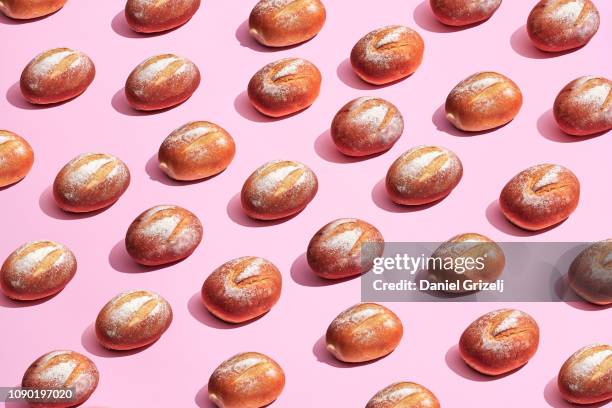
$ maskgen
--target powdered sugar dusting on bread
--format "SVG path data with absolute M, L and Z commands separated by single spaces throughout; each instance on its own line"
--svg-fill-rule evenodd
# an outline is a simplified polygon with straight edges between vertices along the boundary
M 371 304 L 367 304 L 365 305 L 358 305 L 350 308 L 341 313 L 332 323 L 332 328 L 339 328 L 346 325 L 358 325 L 362 323 L 366 320 L 371 318 L 377 315 L 384 313 L 384 309 L 379 306 Z
M 608 83 L 602 83 L 588 88 L 582 92 L 576 93 L 576 98 L 579 103 L 584 104 L 593 105 L 596 107 L 601 107 L 605 103 L 608 98 L 611 91 L 611 85 Z
M 70 56 L 76 52 L 73 50 L 58 50 L 48 55 L 43 58 L 34 60 L 35 62 L 32 67 L 32 74 L 35 76 L 40 76 L 45 75 L 51 71 L 65 58 Z
M 73 168 L 68 174 L 67 180 L 70 184 L 77 185 L 81 185 L 87 183 L 94 174 L 99 171 L 101 167 L 113 161 L 113 157 L 104 157 L 87 161 L 83 163 L 77 168 Z M 88 156 L 92 155 L 94 154 L 87 154 L 80 156 L 73 161 L 75 164 Z
M 578 362 L 573 365 L 571 369 L 572 373 L 578 376 L 590 376 L 597 368 L 603 364 L 603 362 L 612 356 L 612 349 L 605 349 L 600 351 L 595 352 L 588 356 L 582 359 Z
M 536 192 L 541 189 L 552 184 L 557 183 L 559 179 L 559 175 L 562 169 L 559 165 L 554 165 L 534 184 L 533 189 Z
M 16 251 L 18 257 L 13 266 L 14 272 L 18 275 L 26 275 L 33 272 L 40 263 L 50 254 L 55 251 L 64 249 L 64 247 L 52 242 L 46 241 L 37 241 L 26 244 Z M 28 253 L 24 257 L 19 255 L 27 250 L 31 247 L 42 243 L 45 243 L 46 245 Z M 64 255 L 62 254 L 54 263 L 52 267 L 59 265 L 64 261 Z
M 73 372 L 77 365 L 75 361 L 72 360 L 62 361 L 51 365 L 39 373 L 40 380 L 53 384 L 57 384 L 58 386 L 62 386 Z
M 164 70 L 171 64 L 179 60 L 177 56 L 172 55 L 168 55 L 155 61 L 151 63 L 150 61 L 159 57 L 153 57 L 147 60 L 140 65 L 142 68 L 138 73 L 137 80 L 143 82 L 148 82 L 153 80 Z
M 327 249 L 332 251 L 349 252 L 355 245 L 359 240 L 363 234 L 362 230 L 359 226 L 355 224 L 354 228 L 345 230 L 339 233 L 333 233 L 323 242 L 323 246 Z
M 111 321 L 119 324 L 127 322 L 140 310 L 143 305 L 153 299 L 155 298 L 148 294 L 142 294 L 139 296 L 135 297 L 128 301 L 120 304 L 120 306 L 112 309 L 110 316 Z M 124 293 L 116 297 L 112 302 L 112 304 L 116 304 L 122 302 L 125 297 L 128 296 L 138 291 L 133 291 Z
M 255 189 L 259 191 L 268 193 L 274 191 L 281 182 L 290 174 L 295 171 L 304 168 L 300 164 L 293 162 L 286 162 L 286 165 L 280 166 L 274 170 L 256 178 L 255 181 Z M 282 161 L 276 161 L 270 162 L 258 170 L 257 174 L 263 173 L 270 167 Z
M 390 404 L 395 404 L 420 391 L 419 389 L 411 384 L 407 383 L 394 383 L 382 390 L 377 393 L 370 401 L 375 404 L 381 404 L 385 403 Z M 423 404 L 427 403 L 428 405 L 428 400 L 421 401 Z
M 432 163 L 436 159 L 444 154 L 444 152 L 440 150 L 433 150 L 419 155 L 408 162 L 404 162 L 401 168 L 401 173 L 403 177 L 412 178 L 418 177 L 424 169 Z
M 267 262 L 261 258 L 254 258 L 235 278 L 235 283 L 238 284 L 247 279 L 260 274 L 261 272 L 261 267 Z
M 11 135 L 7 133 L 2 133 L 0 130 L 0 145 L 1 145 L 12 140 L 15 140 L 15 138 Z
M 500 76 L 480 73 L 481 74 L 476 74 L 466 79 L 461 82 L 453 89 L 452 93 L 462 94 L 466 93 L 473 94 L 477 94 L 481 92 L 487 88 L 503 81 L 504 80 Z
M 510 330 L 517 328 L 519 323 L 519 319 L 524 315 L 521 311 L 515 310 L 505 317 L 503 321 L 496 326 L 493 332 L 493 336 L 497 336 L 505 331 Z
M 612 347 L 605 344 L 596 343 L 585 347 L 579 350 L 571 356 L 565 364 L 563 368 L 567 367 L 564 380 L 571 391 L 577 392 L 581 392 L 584 386 L 592 383 L 590 380 L 604 365 L 607 360 L 612 358 Z
M 401 26 L 394 27 L 381 38 L 378 41 L 375 46 L 376 48 L 380 48 L 384 46 L 401 40 L 403 34 L 407 33 L 409 30 L 407 27 Z
M 287 76 L 296 74 L 301 66 L 305 63 L 303 59 L 293 59 L 274 74 L 272 78 L 275 81 Z
M 581 13 L 584 7 L 584 0 L 573 0 L 575 1 L 563 2 L 556 1 L 556 6 L 551 8 L 551 18 L 557 21 L 569 22 L 571 23 L 575 22 Z
M 148 236 L 158 236 L 165 240 L 169 238 L 176 228 L 182 219 L 180 215 L 176 214 L 172 214 L 167 216 L 161 217 L 148 224 L 143 230 L 144 234 Z

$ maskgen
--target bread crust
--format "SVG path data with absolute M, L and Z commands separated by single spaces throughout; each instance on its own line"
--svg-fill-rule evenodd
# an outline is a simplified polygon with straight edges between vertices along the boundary
M 8 130 L 0 130 L 0 188 L 16 183 L 24 178 L 28 174 L 32 167 L 34 162 L 34 153 L 29 143 L 22 137 Z
M 606 401 L 612 399 L 612 345 L 606 344 L 593 344 L 582 348 L 569 357 L 560 369 L 557 382 L 560 394 L 566 400 L 575 404 L 592 404 Z
M 572 289 L 585 300 L 594 304 L 601 305 L 607 305 L 612 304 L 612 240 L 608 239 L 590 245 L 581 252 L 574 260 L 570 266 L 568 273 L 569 284 Z
M 32 19 L 42 17 L 53 13 L 59 10 L 66 4 L 67 0 L 2 0 L 0 3 L 0 11 L 8 17 L 15 19 Z
M 368 402 L 365 408 L 440 408 L 440 403 L 436 396 L 427 388 L 419 384 L 412 382 L 397 382 L 386 387 L 377 392 Z
M 142 33 L 153 33 L 167 31 L 178 27 L 188 22 L 199 9 L 201 0 L 164 0 L 152 2 L 145 0 L 128 0 L 125 7 L 125 15 L 127 23 L 132 30 Z
M 503 0 L 430 0 L 430 6 L 435 17 L 441 22 L 446 25 L 453 26 L 464 26 L 473 24 L 487 20 L 495 13 L 501 4 Z

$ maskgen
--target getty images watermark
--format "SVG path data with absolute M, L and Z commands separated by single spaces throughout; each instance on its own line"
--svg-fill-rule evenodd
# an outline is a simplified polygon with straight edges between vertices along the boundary
M 422 243 L 388 242 L 384 244 L 384 252 L 380 244 L 366 243 L 362 246 L 362 265 L 368 272 L 361 276 L 361 301 L 407 301 L 502 301 L 523 302 L 579 301 L 580 297 L 570 287 L 567 276 L 572 261 L 592 243 L 523 243 L 467 242 L 458 243 Z M 602 280 L 600 292 L 606 294 L 612 293 L 612 280 Z

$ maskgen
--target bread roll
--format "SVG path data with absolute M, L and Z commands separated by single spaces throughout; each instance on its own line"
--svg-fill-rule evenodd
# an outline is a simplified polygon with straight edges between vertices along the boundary
M 54 197 L 58 206 L 66 211 L 79 213 L 95 211 L 109 206 L 115 203 L 128 188 L 130 181 L 130 172 L 126 165 L 118 158 L 109 154 L 99 153 L 86 153 L 73 159 L 61 169 L 55 179 L 53 186 Z
M 312 105 L 319 95 L 321 84 L 321 74 L 317 67 L 309 61 L 299 58 L 285 58 L 266 65 L 253 76 L 248 85 L 248 95 L 251 102 L 256 109 L 263 114 L 272 117 L 280 117 L 292 114 L 307 108 Z
M 405 152 L 390 166 L 386 176 L 386 190 L 391 200 L 398 204 L 407 205 L 420 205 L 435 202 L 447 196 L 458 184 L 462 177 L 463 169 L 460 159 L 450 150 L 435 146 L 417 146 Z
M 164 54 L 151 57 L 139 64 L 130 74 L 125 85 L 125 92 L 127 100 L 132 107 L 137 110 L 147 111 L 158 110 L 173 107 L 189 99 L 198 87 L 201 79 L 200 73 L 196 65 L 188 59 L 171 54 Z
M 362 97 L 353 100 L 345 105 L 334 117 L 331 127 L 331 136 L 338 150 L 349 156 L 364 156 L 384 152 L 392 147 L 402 134 L 404 127 L 403 117 L 397 108 L 391 103 L 383 99 L 374 97 Z
M 178 206 L 170 205 L 161 205 L 150 208 L 138 216 L 128 228 L 125 239 L 126 251 L 138 263 L 151 266 L 165 264 L 177 261 L 190 256 L 201 242 L 203 234 L 202 224 L 194 214 L 187 210 Z
M 159 0 L 155 1 L 145 0 L 128 0 L 125 7 L 125 14 L 126 20 L 131 29 L 137 32 L 148 33 L 163 32 L 181 26 L 191 19 L 200 6 L 200 0 Z
M 542 51 L 551 52 L 559 52 L 578 48 L 588 43 L 598 30 L 600 22 L 599 12 L 591 0 L 540 0 L 529 14 L 527 22 L 527 32 L 534 45 Z
M 403 335 L 403 327 L 401 321 L 392 311 L 381 305 L 373 303 L 362 303 L 354 306 L 344 311 L 335 318 L 327 329 L 326 338 L 327 350 L 339 360 L 352 363 L 370 361 L 390 354 L 398 345 Z
M 378 229 L 365 221 L 353 218 L 343 218 L 331 222 L 322 227 L 312 238 L 307 248 L 307 260 L 309 265 L 318 276 L 327 279 L 340 279 L 368 272 L 372 268 L 375 258 L 382 256 L 384 249 L 384 238 Z
M 276 266 L 266 259 L 250 256 L 232 260 L 215 269 L 204 282 L 201 293 L 204 304 L 211 313 L 221 319 L 233 323 L 240 323 L 253 319 L 266 313 L 274 306 L 280 297 L 282 285 L 282 277 Z
M 451 26 L 465 26 L 477 23 L 489 19 L 501 5 L 502 0 L 430 0 L 430 5 L 434 15 L 441 23 Z
M 241 193 L 241 200 L 242 208 L 249 217 L 262 220 L 271 220 L 284 218 L 301 212 L 315 196 L 318 188 L 318 180 L 313 171 L 304 164 L 292 161 L 276 160 L 267 163 L 257 169 L 244 183 Z
M 437 398 L 430 390 L 419 384 L 411 382 L 399 382 L 390 385 L 379 391 L 370 399 L 365 408 L 440 408 L 440 404 Z
M 27 141 L 13 132 L 6 130 L 0 130 L 0 188 L 16 183 L 25 177 L 29 172 L 32 167 L 34 160 L 34 154 L 32 149 Z
M 516 84 L 508 78 L 495 72 L 481 72 L 468 77 L 455 86 L 446 99 L 445 108 L 447 119 L 458 129 L 466 131 L 482 131 L 492 129 L 503 125 L 514 119 L 522 106 L 522 93 Z
M 593 76 L 579 77 L 565 86 L 555 99 L 553 111 L 556 122 L 565 133 L 576 136 L 585 136 L 607 131 L 612 129 L 612 99 L 611 95 L 612 87 L 612 81 L 602 77 Z
M 25 244 L 12 252 L 4 262 L 0 270 L 0 285 L 6 296 L 18 300 L 38 300 L 59 293 L 70 281 L 76 273 L 77 263 L 75 256 L 68 248 L 61 244 L 51 241 L 34 241 Z
M 457 285 L 457 290 L 447 290 L 451 293 L 463 293 L 470 290 L 464 285 L 468 283 L 495 282 L 501 275 L 505 266 L 505 256 L 502 248 L 486 236 L 476 233 L 466 233 L 455 236 L 437 248 L 431 256 L 435 260 L 440 258 L 441 262 L 428 262 L 428 271 L 432 280 L 436 282 L 443 282 Z
M 233 159 L 236 149 L 234 141 L 227 131 L 213 123 L 202 121 L 188 123 L 175 130 L 164 140 L 159 149 L 158 155 L 159 165 L 162 171 L 172 178 L 178 180 L 196 180 L 213 176 L 221 172 L 227 168 Z
M 612 345 L 604 344 L 592 344 L 581 349 L 574 353 L 563 365 L 560 370 L 558 377 L 558 388 L 563 398 L 574 404 L 592 404 L 606 401 L 612 399 Z
M 35 57 L 23 70 L 20 80 L 20 88 L 24 98 L 32 104 L 49 104 L 62 102 L 73 98 L 83 93 L 93 81 L 95 74 L 95 66 L 91 59 L 82 52 L 67 48 L 56 48 L 44 52 Z
M 32 19 L 42 17 L 53 13 L 62 8 L 67 1 L 68 0 L 0 0 L 0 11 L 8 17 L 15 19 Z
M 48 407 L 59 408 L 74 407 L 86 402 L 97 387 L 99 380 L 99 373 L 95 363 L 82 354 L 68 350 L 56 350 L 43 355 L 33 362 L 26 371 L 23 377 L 21 386 L 25 388 L 45 389 L 74 388 L 74 399 L 61 401 L 37 402 L 31 402 L 29 406 L 44 408 Z
M 583 298 L 592 303 L 600 305 L 607 305 L 612 304 L 612 239 L 597 242 L 592 244 L 584 250 L 575 258 L 570 267 L 568 272 L 569 284 L 572 289 Z
M 551 164 L 540 164 L 529 168 L 519 173 L 507 183 L 500 194 L 499 203 L 503 214 L 512 223 L 526 230 L 540 230 L 555 225 L 568 218 L 578 205 L 580 193 L 580 183 L 574 174 L 563 166 Z
M 397 25 L 393 25 L 374 30 L 359 40 L 353 48 L 350 57 L 351 65 L 358 76 L 368 83 L 379 85 L 393 82 L 406 77 L 415 72 L 422 62 L 424 50 L 424 43 L 420 35 L 415 31 L 407 27 Z
M 501 309 L 486 314 L 480 317 L 468 326 L 461 336 L 459 343 L 459 349 L 461 356 L 466 363 L 475 370 L 487 375 L 498 375 L 510 372 L 526 364 L 533 356 L 537 350 L 539 342 L 539 327 L 533 318 L 524 312 L 512 309 Z
M 95 325 L 96 335 L 99 341 L 105 348 L 117 350 L 128 350 L 143 347 L 153 343 L 158 340 L 170 325 L 173 317 L 171 306 L 164 298 L 157 294 L 146 290 L 134 290 L 118 294 L 102 308 L 97 317 Z
M 208 383 L 208 389 L 209 399 L 217 406 L 221 408 L 255 408 L 267 406 L 277 399 L 283 390 L 285 383 L 285 375 L 281 367 L 272 359 L 264 354 L 253 352 L 247 352 L 238 354 L 223 362 L 212 374 Z
M 272 47 L 283 47 L 301 43 L 310 39 L 317 35 L 325 23 L 326 15 L 325 7 L 320 0 L 261 0 L 252 9 L 249 19 L 250 34 L 261 44 Z

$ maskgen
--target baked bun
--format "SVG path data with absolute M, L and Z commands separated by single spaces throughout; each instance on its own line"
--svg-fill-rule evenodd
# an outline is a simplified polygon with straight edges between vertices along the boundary
M 130 74 L 125 85 L 125 92 L 127 100 L 134 109 L 144 111 L 160 110 L 175 106 L 189 99 L 199 86 L 201 78 L 200 73 L 196 65 L 188 59 L 171 54 L 163 54 L 148 58 L 136 67 Z
M 32 19 L 42 17 L 54 13 L 63 7 L 67 0 L 2 0 L 0 3 L 0 11 L 8 17 L 15 19 Z
M 233 323 L 241 323 L 258 317 L 268 312 L 277 302 L 280 297 L 282 286 L 282 277 L 276 266 L 269 261 L 259 257 L 248 256 L 235 259 L 225 263 L 215 270 L 204 282 L 201 293 L 203 301 L 206 307 L 212 314 L 225 321 Z
M 576 136 L 585 136 L 607 131 L 612 129 L 612 100 L 610 96 L 612 89 L 612 81 L 602 77 L 592 76 L 587 76 L 576 79 L 565 86 L 555 99 L 553 111 L 556 122 L 565 133 Z
M 374 30 L 359 40 L 353 48 L 350 57 L 351 65 L 358 76 L 368 83 L 379 85 L 393 82 L 406 77 L 415 72 L 422 62 L 424 50 L 424 43 L 420 35 L 415 31 L 407 27 L 397 25 L 393 25 Z
M 260 113 L 272 117 L 280 117 L 292 114 L 305 109 L 312 105 L 319 95 L 321 84 L 321 73 L 315 65 L 305 59 L 297 58 L 285 58 L 266 65 L 253 76 L 248 85 L 248 96 L 252 104 Z
M 466 233 L 455 236 L 439 246 L 430 257 L 444 261 L 428 263 L 428 270 L 430 278 L 436 282 L 445 282 L 450 289 L 456 284 L 456 289 L 447 290 L 451 293 L 462 293 L 470 291 L 464 284 L 468 283 L 495 282 L 501 275 L 505 266 L 505 256 L 502 248 L 486 236 L 476 233 Z M 463 261 L 459 261 L 463 257 Z
M 600 305 L 607 305 L 612 304 L 612 239 L 597 242 L 592 244 L 582 251 L 574 260 L 569 268 L 568 277 L 570 287 L 579 295 L 586 300 L 592 303 Z
M 285 383 L 285 375 L 281 367 L 272 359 L 264 354 L 253 352 L 247 352 L 238 354 L 223 362 L 212 374 L 208 382 L 208 391 L 209 399 L 217 406 L 221 408 L 255 408 L 267 406 L 277 399 L 283 390 Z
M 384 249 L 384 238 L 378 229 L 365 221 L 353 218 L 343 218 L 331 222 L 322 227 L 312 238 L 307 249 L 307 260 L 309 265 L 318 276 L 327 279 L 341 279 L 366 273 L 372 268 L 375 258 L 382 256 Z
M 130 181 L 130 172 L 126 165 L 118 158 L 109 154 L 99 153 L 86 153 L 75 158 L 63 167 L 56 177 L 53 186 L 53 193 L 57 205 L 65 211 L 74 212 L 90 212 L 105 208 L 115 203 L 128 188 Z
M 446 99 L 445 108 L 447 119 L 458 129 L 466 131 L 482 131 L 492 129 L 503 125 L 513 120 L 518 113 L 522 105 L 522 93 L 516 84 L 511 80 L 503 75 L 493 72 L 481 72 L 468 77 L 455 86 Z
M 98 314 L 95 325 L 96 335 L 99 341 L 105 348 L 117 350 L 129 350 L 146 346 L 158 340 L 170 325 L 173 317 L 171 306 L 164 298 L 157 294 L 146 290 L 134 290 L 119 294 L 109 301 Z
M 499 197 L 499 204 L 502 212 L 507 219 L 514 224 L 526 230 L 540 230 L 555 225 L 568 218 L 578 205 L 580 193 L 580 183 L 574 174 L 563 166 L 551 164 L 540 164 L 529 168 L 519 173 L 506 184 Z
M 197 11 L 200 6 L 200 0 L 163 0 L 159 1 L 141 0 L 128 0 L 125 7 L 125 14 L 126 20 L 130 28 L 136 32 L 147 33 L 163 32 L 180 26 L 189 21 Z
M 236 147 L 233 139 L 227 131 L 213 123 L 202 121 L 188 123 L 175 130 L 164 140 L 159 149 L 158 156 L 159 166 L 164 173 L 175 180 L 197 180 L 213 176 L 225 170 L 234 158 Z
M 430 390 L 419 384 L 411 382 L 397 382 L 386 387 L 375 394 L 367 403 L 366 408 L 440 408 L 440 404 L 437 398 Z
M 397 108 L 391 103 L 383 99 L 374 97 L 362 97 L 353 100 L 345 105 L 334 117 L 331 127 L 331 136 L 339 151 L 349 156 L 366 156 L 386 151 L 392 147 L 402 134 L 404 127 L 403 117 Z
M 34 154 L 32 148 L 26 140 L 14 133 L 6 130 L 0 130 L 0 188 L 16 183 L 25 177 L 29 172 L 32 167 L 34 160 Z
M 51 400 L 47 402 L 30 402 L 30 406 L 42 408 L 62 408 L 78 406 L 84 403 L 96 389 L 99 381 L 99 373 L 95 363 L 82 354 L 68 350 L 56 350 L 48 353 L 40 357 L 31 364 L 24 374 L 21 386 L 25 388 L 43 389 L 74 388 L 74 399 L 68 400 Z
M 23 97 L 32 104 L 49 104 L 62 102 L 76 97 L 84 92 L 93 81 L 95 76 L 95 66 L 91 59 L 82 52 L 66 48 L 56 48 L 44 52 L 35 57 L 23 70 L 20 80 L 20 87 Z
M 386 176 L 386 191 L 393 202 L 404 205 L 420 205 L 435 202 L 447 196 L 457 185 L 462 178 L 463 168 L 460 159 L 450 150 L 435 146 L 417 146 L 403 153 L 390 167 Z
M 271 220 L 284 218 L 301 212 L 315 196 L 318 188 L 318 181 L 316 176 L 310 168 L 300 162 L 276 160 L 267 163 L 257 169 L 244 183 L 241 193 L 241 200 L 242 208 L 249 217 L 262 220 Z
M 249 19 L 249 34 L 263 45 L 273 47 L 284 47 L 304 42 L 316 36 L 322 28 L 326 19 L 326 9 L 320 0 L 261 0 L 252 9 Z
M 501 5 L 502 0 L 430 0 L 430 5 L 433 13 L 436 18 L 445 25 L 454 26 L 465 26 L 477 23 L 489 19 Z
M 360 303 L 344 311 L 335 318 L 327 329 L 326 336 L 327 350 L 339 360 L 352 363 L 370 361 L 388 355 L 398 346 L 403 334 L 403 327 L 401 321 L 392 311 L 381 305 L 373 303 Z
M 150 208 L 138 216 L 128 228 L 125 239 L 126 250 L 135 261 L 143 265 L 154 266 L 174 262 L 186 258 L 192 254 L 200 243 L 203 236 L 203 227 L 198 218 L 191 212 L 178 206 L 170 205 L 161 205 Z
M 3 264 L 0 270 L 0 286 L 7 297 L 18 300 L 38 300 L 59 293 L 70 281 L 76 273 L 77 263 L 75 256 L 68 248 L 61 244 L 51 241 L 34 241 L 25 244 L 10 254 Z
M 558 377 L 558 387 L 561 394 L 564 399 L 574 404 L 592 404 L 606 401 L 612 399 L 612 345 L 604 344 L 594 344 L 585 347 L 574 353 L 563 365 L 560 370 Z
M 539 327 L 533 318 L 522 311 L 511 309 L 501 309 L 486 314 L 480 317 L 468 326 L 461 336 L 459 343 L 459 349 L 462 359 L 475 370 L 487 375 L 500 375 L 516 369 L 526 364 L 533 356 L 537 350 L 539 342 Z
M 527 32 L 534 45 L 542 51 L 551 52 L 559 52 L 578 48 L 588 43 L 598 30 L 600 22 L 599 12 L 591 0 L 577 0 L 573 1 L 561 0 L 540 0 L 532 10 L 527 21 Z

